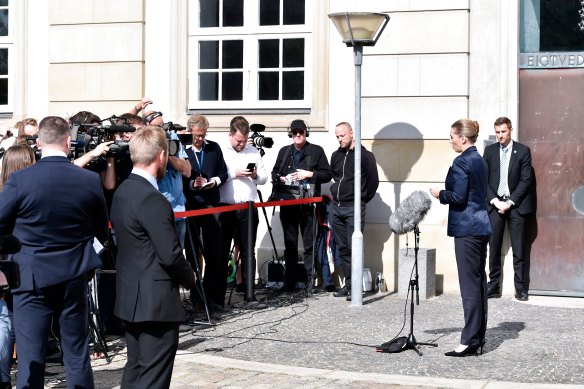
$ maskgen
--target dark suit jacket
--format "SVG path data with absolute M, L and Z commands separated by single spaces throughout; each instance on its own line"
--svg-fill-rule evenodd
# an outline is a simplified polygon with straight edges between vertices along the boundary
M 42 288 L 73 279 L 99 266 L 101 262 L 92 245 L 95 236 L 103 243 L 107 240 L 107 212 L 101 182 L 98 174 L 71 164 L 67 158 L 55 156 L 43 158 L 31 167 L 11 174 L 0 194 L 0 234 L 13 234 L 21 241 L 22 249 L 12 257 L 20 266 L 21 286 L 15 292 L 28 291 L 33 290 L 35 285 Z
M 514 141 L 513 144 L 509 161 L 508 176 L 508 185 L 510 193 L 510 199 L 514 204 L 520 214 L 524 215 L 535 211 L 535 192 L 532 185 L 534 180 L 533 176 L 532 161 L 529 147 Z M 487 194 L 487 200 L 489 203 L 489 212 L 496 210 L 494 206 L 490 205 L 490 201 L 497 196 L 500 174 L 500 144 L 497 142 L 486 147 L 484 153 L 483 157 L 487 163 L 489 171 Z
M 185 259 L 177 238 L 173 212 L 170 204 L 162 194 L 144 178 L 131 173 L 115 192 L 111 212 L 111 221 L 118 237 L 117 269 L 116 286 L 117 293 L 114 314 L 124 321 L 134 322 L 156 321 L 175 322 L 185 321 L 186 315 L 179 294 L 179 285 L 190 287 L 195 283 L 193 270 Z
M 219 190 L 220 186 L 228 180 L 228 170 L 226 166 L 221 148 L 216 142 L 206 140 L 203 147 L 202 156 L 196 156 L 193 148 L 185 149 L 191 166 L 191 174 L 189 179 L 184 179 L 183 184 L 188 209 L 196 209 L 203 205 L 217 205 L 220 200 L 220 194 Z M 190 182 L 199 176 L 209 179 L 213 177 L 217 177 L 221 180 L 221 184 L 210 189 L 205 189 L 193 190 Z
M 471 236 L 488 236 L 492 234 L 491 224 L 488 216 L 486 195 L 487 189 L 487 169 L 485 161 L 482 159 L 475 146 L 471 146 L 454 159 L 452 166 L 449 170 L 445 182 L 445 190 L 440 191 L 439 199 L 442 204 L 449 204 L 448 225 L 447 232 L 448 236 L 458 237 Z

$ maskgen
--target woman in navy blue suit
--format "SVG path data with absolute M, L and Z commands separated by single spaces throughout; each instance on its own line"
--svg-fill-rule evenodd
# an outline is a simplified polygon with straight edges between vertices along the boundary
M 445 353 L 446 356 L 462 357 L 476 354 L 478 350 L 482 352 L 487 324 L 487 285 L 485 273 L 487 244 L 492 231 L 487 211 L 487 191 L 488 167 L 474 145 L 479 134 L 479 124 L 469 119 L 460 119 L 451 126 L 450 135 L 450 143 L 455 152 L 460 153 L 454 160 L 445 180 L 445 189 L 435 188 L 430 189 L 431 194 L 443 204 L 449 204 L 447 235 L 454 237 L 457 267 L 464 312 L 465 324 L 461 334 L 460 345 L 453 351 Z

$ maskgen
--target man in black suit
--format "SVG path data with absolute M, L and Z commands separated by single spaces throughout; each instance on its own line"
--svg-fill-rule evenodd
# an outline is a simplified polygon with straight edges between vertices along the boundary
M 195 284 L 194 272 L 184 257 L 177 237 L 172 206 L 158 190 L 156 181 L 165 174 L 168 157 L 168 143 L 164 132 L 160 127 L 148 126 L 136 131 L 130 142 L 130 153 L 133 164 L 132 173 L 120 186 L 114 195 L 111 212 L 111 220 L 118 236 L 117 273 L 115 315 L 126 322 L 126 336 L 128 356 L 121 384 L 121 388 L 169 388 L 178 341 L 179 323 L 186 319 L 186 313 L 182 305 L 179 290 L 180 285 L 189 288 Z
M 99 175 L 74 165 L 67 158 L 70 148 L 70 132 L 68 122 L 61 117 L 49 116 L 40 121 L 38 144 L 42 151 L 42 159 L 31 167 L 14 173 L 9 177 L 0 196 L 0 234 L 13 234 L 21 241 L 22 249 L 12 257 L 20 267 L 21 286 L 14 290 L 14 320 L 18 357 L 18 388 L 42 388 L 44 384 L 45 344 L 52 315 L 59 318 L 61 343 L 68 387 L 94 388 L 93 377 L 89 358 L 87 290 L 88 273 L 100 265 L 99 247 L 107 238 L 107 211 Z
M 498 142 L 486 147 L 483 156 L 487 163 L 489 170 L 487 196 L 489 203 L 489 216 L 493 231 L 489 244 L 489 273 L 488 298 L 500 297 L 502 288 L 502 256 L 501 251 L 505 228 L 508 223 L 511 245 L 513 253 L 515 296 L 520 301 L 528 301 L 529 279 L 529 267 L 526 240 L 526 228 L 525 221 L 527 216 L 535 211 L 535 192 L 533 186 L 534 179 L 529 147 L 511 140 L 512 125 L 510 120 L 505 117 L 500 117 L 494 122 L 495 132 Z

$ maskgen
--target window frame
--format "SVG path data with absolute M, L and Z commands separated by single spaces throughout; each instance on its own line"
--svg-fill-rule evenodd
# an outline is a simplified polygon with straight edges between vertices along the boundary
M 309 112 L 313 101 L 313 83 L 314 66 L 312 55 L 313 43 L 312 16 L 313 8 L 310 0 L 305 0 L 305 23 L 301 25 L 281 25 L 259 26 L 259 0 L 244 0 L 244 27 L 199 27 L 199 19 L 198 0 L 191 0 L 189 8 L 188 57 L 188 77 L 189 81 L 188 106 L 189 110 L 260 110 L 299 111 Z M 243 40 L 243 100 L 226 100 L 206 101 L 198 100 L 199 74 L 199 63 L 198 59 L 199 41 L 212 41 L 235 40 Z M 259 70 L 258 49 L 259 41 L 265 39 L 276 39 L 280 40 L 279 63 L 279 100 L 259 100 L 259 89 L 258 78 Z M 282 75 L 285 70 L 304 70 L 304 100 L 282 100 Z M 282 40 L 290 38 L 304 38 L 304 68 L 284 68 L 282 61 Z M 219 79 L 221 79 L 221 64 L 219 64 Z M 221 84 L 218 83 L 219 95 L 221 94 Z M 279 13 L 282 21 L 282 6 Z
M 4 7 L 0 7 L 0 9 L 8 9 L 8 34 L 5 36 L 0 36 L 0 49 L 7 49 L 8 58 L 7 61 L 7 75 L 0 75 L 0 78 L 5 78 L 8 80 L 7 87 L 7 92 L 8 98 L 7 104 L 0 104 L 0 114 L 13 113 L 14 89 L 14 70 L 15 52 L 14 48 L 15 20 L 15 0 L 8 0 L 8 6 Z

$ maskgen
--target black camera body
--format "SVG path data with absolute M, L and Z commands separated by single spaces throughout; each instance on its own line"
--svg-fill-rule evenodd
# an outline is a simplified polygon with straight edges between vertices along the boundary
M 252 124 L 250 127 L 252 133 L 250 137 L 253 146 L 260 151 L 262 157 L 265 153 L 263 148 L 271 148 L 274 144 L 273 138 L 269 137 L 265 137 L 261 132 L 265 131 L 265 125 L 261 124 Z
M 176 125 L 176 126 L 171 122 L 163 123 L 162 128 L 165 132 L 168 143 L 168 156 L 177 156 L 180 150 L 180 143 L 181 145 L 180 137 L 176 134 L 177 128 L 182 128 L 182 126 Z M 172 134 L 173 132 L 178 139 L 173 139 Z M 192 135 L 191 137 L 191 144 L 192 142 Z
M 127 119 L 113 115 L 111 117 L 103 119 L 100 123 L 81 123 L 73 122 L 70 127 L 71 145 L 70 159 L 76 159 L 94 149 L 102 143 L 110 141 L 115 141 L 109 145 L 109 149 L 106 156 L 116 156 L 121 154 L 129 149 L 129 145 L 128 141 L 114 139 L 116 133 L 135 132 L 136 130 L 133 126 L 129 125 Z M 103 124 L 108 121 L 111 124 Z M 96 162 L 100 159 L 97 159 L 91 162 Z
M 36 134 L 31 136 L 27 136 L 25 139 L 27 145 L 32 148 L 35 158 L 36 161 L 40 160 L 42 155 L 40 150 L 37 145 L 38 134 Z
M 71 142 L 71 152 L 70 157 L 74 159 L 78 158 L 90 151 L 95 149 L 99 144 L 114 140 L 114 134 L 122 132 L 134 132 L 135 128 L 126 124 L 118 125 L 86 124 L 73 123 L 70 128 Z M 115 156 L 120 153 L 129 149 L 129 142 L 121 140 L 116 140 L 109 146 L 109 150 L 106 156 Z
M 20 275 L 18 263 L 5 260 L 4 255 L 13 254 L 19 251 L 21 246 L 19 241 L 14 235 L 0 235 L 0 271 L 4 277 L 0 276 L 0 293 L 3 293 L 10 289 L 14 289 L 20 287 Z
M 18 265 L 16 262 L 5 260 L 0 260 L 0 271 L 4 276 L 3 278 L 0 273 L 0 295 L 2 295 L 6 292 L 11 289 L 15 289 L 20 287 L 20 274 Z

